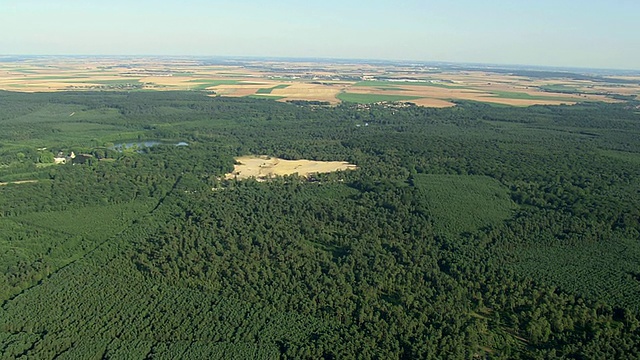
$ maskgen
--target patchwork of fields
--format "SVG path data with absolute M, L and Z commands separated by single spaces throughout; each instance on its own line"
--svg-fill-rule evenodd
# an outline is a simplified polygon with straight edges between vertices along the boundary
M 573 104 L 588 101 L 616 102 L 621 97 L 634 97 L 640 95 L 640 81 L 633 77 L 591 78 L 584 79 L 567 75 L 549 76 L 526 76 L 502 71 L 425 68 L 399 64 L 391 66 L 338 63 L 247 61 L 230 65 L 222 61 L 211 64 L 195 60 L 157 59 L 34 58 L 20 61 L 0 63 L 0 90 L 35 92 L 94 90 L 148 91 L 153 90 L 202 90 L 210 92 L 212 96 L 251 97 L 283 101 L 311 101 L 334 105 L 341 102 L 364 103 L 406 101 L 428 107 L 450 107 L 460 100 L 475 101 L 499 105 L 516 106 Z

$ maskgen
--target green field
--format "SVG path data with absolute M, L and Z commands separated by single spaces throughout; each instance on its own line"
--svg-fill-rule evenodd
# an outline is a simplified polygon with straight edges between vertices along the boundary
M 285 98 L 284 96 L 270 95 L 262 94 L 258 92 L 257 94 L 248 95 L 247 97 L 249 98 L 262 99 L 266 99 L 279 100 Z
M 258 89 L 256 93 L 259 94 L 271 94 L 272 91 L 276 89 L 283 89 L 288 87 L 291 85 L 285 84 L 279 84 L 281 85 L 277 85 L 271 88 L 262 88 Z
M 82 83 L 93 84 L 110 85 L 114 86 L 121 85 L 131 85 L 140 84 L 140 79 L 136 78 L 132 78 L 130 79 L 123 79 L 105 80 L 101 79 L 91 80 L 82 80 L 80 81 L 76 80 L 64 81 L 70 83 Z
M 430 86 L 443 88 L 454 89 L 464 89 L 467 87 L 453 85 L 449 85 L 441 82 L 423 81 L 414 81 L 416 82 L 408 81 L 387 81 L 371 80 L 366 81 L 361 81 L 354 84 L 354 86 L 361 86 L 384 87 L 407 86 L 407 85 L 416 86 Z
M 213 87 L 221 85 L 236 85 L 241 84 L 241 80 L 226 80 L 222 79 L 216 80 L 208 80 L 198 79 L 189 81 L 198 84 L 189 88 L 192 90 L 204 90 L 210 87 Z
M 10 268 L 23 267 L 22 277 L 17 278 L 0 277 L 1 289 L 0 298 L 4 299 L 30 286 L 66 265 L 81 258 L 86 254 L 130 225 L 132 221 L 148 213 L 154 204 L 142 201 L 113 205 L 104 205 L 71 209 L 52 212 L 32 213 L 10 218 L 0 219 L 0 224 L 4 231 L 0 238 L 0 264 L 2 264 L 2 275 Z M 14 185 L 16 186 L 29 187 L 41 185 L 35 184 Z
M 493 90 L 490 92 L 498 97 L 503 98 L 513 99 L 532 100 L 540 100 L 559 101 L 563 101 L 569 103 L 577 100 L 562 97 L 546 96 L 542 95 L 538 96 L 539 95 L 532 95 L 525 93 L 502 91 Z
M 443 175 L 417 175 L 412 178 L 412 184 L 424 192 L 424 199 L 429 212 L 433 217 L 434 225 L 439 233 L 456 235 L 466 232 L 472 232 L 487 226 L 501 222 L 511 217 L 517 207 L 509 197 L 508 189 L 494 179 L 488 177 L 478 176 Z
M 599 154 L 615 159 L 620 160 L 631 163 L 636 165 L 640 165 L 640 153 L 632 152 L 628 152 L 612 150 L 601 150 Z
M 26 77 L 20 80 L 26 81 L 43 80 L 59 80 L 76 79 L 83 78 L 83 76 L 77 75 L 78 76 L 70 75 L 67 76 L 63 75 L 51 75 L 47 76 L 32 76 Z
M 559 93 L 574 94 L 580 94 L 584 92 L 578 90 L 575 86 L 570 86 L 562 84 L 551 84 L 549 85 L 540 86 L 540 89 L 544 91 L 551 92 Z
M 557 284 L 564 289 L 589 298 L 606 298 L 619 305 L 636 309 L 640 307 L 640 299 L 636 296 L 640 291 L 640 286 L 638 266 L 640 262 L 640 244 L 636 241 L 629 238 L 624 239 L 616 237 L 609 239 L 605 242 L 597 242 L 586 240 L 587 236 L 583 236 L 584 244 L 562 244 L 541 248 L 523 248 L 517 254 L 518 262 L 516 266 L 520 271 L 527 273 L 534 277 Z

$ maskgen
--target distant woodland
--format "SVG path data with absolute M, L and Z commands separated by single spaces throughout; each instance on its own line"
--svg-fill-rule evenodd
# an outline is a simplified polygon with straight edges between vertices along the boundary
M 0 93 L 0 352 L 3 359 L 352 359 L 547 359 L 640 359 L 640 109 L 635 101 L 613 104 L 590 102 L 568 106 L 499 107 L 464 101 L 453 108 L 439 109 L 393 104 L 327 106 L 306 102 L 284 103 L 261 99 L 210 97 L 200 92 L 133 92 Z M 292 159 L 346 161 L 358 166 L 358 170 L 321 174 L 308 179 L 290 175 L 264 181 L 223 179 L 233 169 L 234 157 L 253 154 Z M 72 153 L 84 160 L 55 164 L 55 158 Z

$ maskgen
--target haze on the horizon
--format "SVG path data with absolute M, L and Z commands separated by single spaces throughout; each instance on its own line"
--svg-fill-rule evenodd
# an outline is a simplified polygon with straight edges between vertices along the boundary
M 461 62 L 625 69 L 640 70 L 640 22 L 636 19 L 640 11 L 640 0 L 548 0 L 526 1 L 498 0 L 408 0 L 404 1 L 370 0 L 328 0 L 313 2 L 286 0 L 263 1 L 251 0 L 224 1 L 187 0 L 183 1 L 151 0 L 123 1 L 68 0 L 62 1 L 36 0 L 0 0 L 0 55 L 171 55 L 345 58 Z

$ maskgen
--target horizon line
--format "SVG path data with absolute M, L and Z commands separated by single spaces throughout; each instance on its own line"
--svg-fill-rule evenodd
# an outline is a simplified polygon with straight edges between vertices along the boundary
M 556 72 L 560 72 L 564 70 L 572 70 L 585 71 L 590 70 L 640 73 L 640 69 L 626 68 L 591 67 L 581 66 L 553 65 L 520 64 L 506 63 L 473 62 L 438 60 L 418 60 L 396 59 L 370 58 L 319 57 L 289 56 L 270 56 L 248 55 L 193 55 L 183 54 L 179 55 L 161 54 L 0 54 L 0 59 L 14 57 L 75 57 L 98 58 L 171 58 L 176 59 L 180 58 L 215 59 L 242 60 L 261 60 L 314 61 L 312 60 L 345 62 L 346 61 L 366 63 L 378 63 L 422 65 L 441 65 L 456 66 L 454 65 L 493 67 L 497 69 L 514 69 L 523 70 L 526 68 L 555 70 Z

